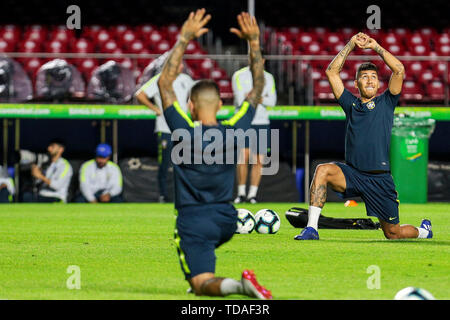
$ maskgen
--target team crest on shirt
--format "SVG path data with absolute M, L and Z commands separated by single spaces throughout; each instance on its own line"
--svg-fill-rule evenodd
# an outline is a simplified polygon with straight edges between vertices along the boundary
M 371 110 L 375 108 L 375 102 L 373 101 L 371 101 L 366 104 L 368 105 L 366 105 L 369 110 Z

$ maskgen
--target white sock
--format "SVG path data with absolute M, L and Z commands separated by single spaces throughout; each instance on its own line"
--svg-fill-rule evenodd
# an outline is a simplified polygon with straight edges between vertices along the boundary
M 244 196 L 245 198 L 246 192 L 246 186 L 245 184 L 243 185 L 238 185 L 238 196 Z
M 429 231 L 423 228 L 417 227 L 417 229 L 419 233 L 418 238 L 427 238 L 428 234 L 429 236 Z
M 249 189 L 249 192 L 247 197 L 250 199 L 251 198 L 255 198 L 258 190 L 258 186 L 255 186 L 251 185 Z
M 243 292 L 243 288 L 242 283 L 236 280 L 230 278 L 226 278 L 224 279 L 223 279 L 220 285 L 220 291 L 223 296 L 226 296 L 232 294 L 242 294 Z
M 321 212 L 322 208 L 313 206 L 309 206 L 308 217 L 308 222 L 307 227 L 313 227 L 317 232 L 318 228 L 318 222 Z

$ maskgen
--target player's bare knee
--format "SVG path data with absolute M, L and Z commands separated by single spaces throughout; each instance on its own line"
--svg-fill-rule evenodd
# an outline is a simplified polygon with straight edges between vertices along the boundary
M 390 240 L 397 239 L 401 238 L 400 232 L 394 228 L 390 228 L 388 229 L 383 229 L 384 234 L 386 238 Z
M 331 171 L 332 168 L 330 164 L 321 164 L 316 167 L 314 178 L 316 180 L 321 180 L 327 181 L 328 176 L 330 175 Z

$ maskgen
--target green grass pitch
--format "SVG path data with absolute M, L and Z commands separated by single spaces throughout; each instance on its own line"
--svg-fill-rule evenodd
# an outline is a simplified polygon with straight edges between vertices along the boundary
M 15 204 L 0 206 L 0 299 L 211 299 L 186 293 L 187 286 L 180 268 L 173 238 L 175 218 L 172 204 L 122 204 L 118 205 L 50 204 Z M 271 290 L 275 299 L 392 299 L 397 291 L 408 286 L 417 286 L 427 289 L 438 299 L 450 299 L 450 204 L 400 205 L 400 222 L 418 225 L 423 217 L 431 218 L 433 224 L 434 238 L 430 240 L 385 240 L 381 230 L 320 230 L 321 241 L 300 242 L 292 239 L 300 230 L 292 227 L 284 217 L 285 210 L 300 204 L 278 203 L 261 203 L 241 206 L 255 212 L 262 208 L 270 208 L 278 212 L 282 220 L 279 232 L 274 235 L 256 234 L 238 235 L 217 250 L 216 275 L 239 279 L 242 269 L 254 269 L 260 283 Z M 365 217 L 364 203 L 348 209 L 341 203 L 327 203 L 323 212 L 328 217 Z M 80 267 L 81 289 L 68 289 L 66 284 L 71 274 L 66 271 L 71 264 Z M 369 266 L 379 266 L 380 288 L 369 289 L 367 284 L 374 275 Z M 234 294 L 225 299 L 245 299 Z

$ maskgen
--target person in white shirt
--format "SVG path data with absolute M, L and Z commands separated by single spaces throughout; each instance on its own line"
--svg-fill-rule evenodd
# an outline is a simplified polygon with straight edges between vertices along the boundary
M 0 204 L 3 203 L 9 203 L 13 201 L 13 197 L 15 192 L 15 188 L 13 179 L 10 177 L 6 168 L 3 168 L 0 164 Z
M 264 71 L 265 85 L 263 90 L 262 101 L 257 107 L 255 115 L 251 124 L 256 133 L 257 141 L 257 150 L 250 150 L 250 145 L 248 139 L 246 139 L 246 145 L 241 154 L 244 163 L 237 163 L 237 188 L 238 193 L 234 203 L 241 203 L 247 201 L 251 203 L 256 203 L 256 196 L 261 179 L 262 167 L 262 162 L 265 156 L 270 154 L 270 121 L 266 106 L 276 106 L 277 97 L 274 78 L 269 72 Z M 252 90 L 253 84 L 252 75 L 249 67 L 245 67 L 233 73 L 232 80 L 232 86 L 234 97 L 234 106 L 239 107 L 245 99 L 248 93 Z M 266 131 L 267 135 L 267 150 L 259 150 L 259 141 L 262 137 L 260 136 L 262 131 Z M 252 166 L 250 176 L 250 185 L 248 195 L 246 192 L 246 185 L 248 173 L 248 167 L 250 156 L 252 156 Z
M 138 89 L 135 95 L 139 102 L 143 104 L 156 113 L 155 132 L 157 134 L 158 144 L 158 159 L 159 167 L 158 172 L 159 198 L 159 202 L 167 202 L 168 197 L 167 190 L 167 173 L 171 163 L 170 155 L 172 146 L 171 136 L 171 132 L 164 118 L 160 93 L 157 83 L 161 73 L 159 72 L 142 86 L 142 87 Z M 195 82 L 187 73 L 182 73 L 184 66 L 181 62 L 178 76 L 173 83 L 173 87 L 179 103 L 184 112 L 187 112 L 187 103 L 190 91 Z M 149 100 L 153 98 L 154 104 Z
M 50 162 L 48 166 L 41 168 L 34 164 L 31 169 L 31 174 L 36 180 L 37 178 L 38 192 L 37 197 L 28 198 L 24 196 L 24 201 L 41 202 L 67 202 L 68 191 L 73 172 L 72 167 L 68 161 L 61 156 L 65 150 L 65 144 L 60 140 L 54 140 L 49 143 L 47 150 L 50 157 Z
M 112 149 L 108 144 L 99 144 L 96 149 L 96 155 L 95 159 L 89 160 L 82 164 L 79 175 L 80 189 L 80 194 L 76 197 L 75 202 L 104 203 L 118 203 L 123 202 L 122 194 L 123 184 L 122 174 L 119 166 L 110 160 Z

